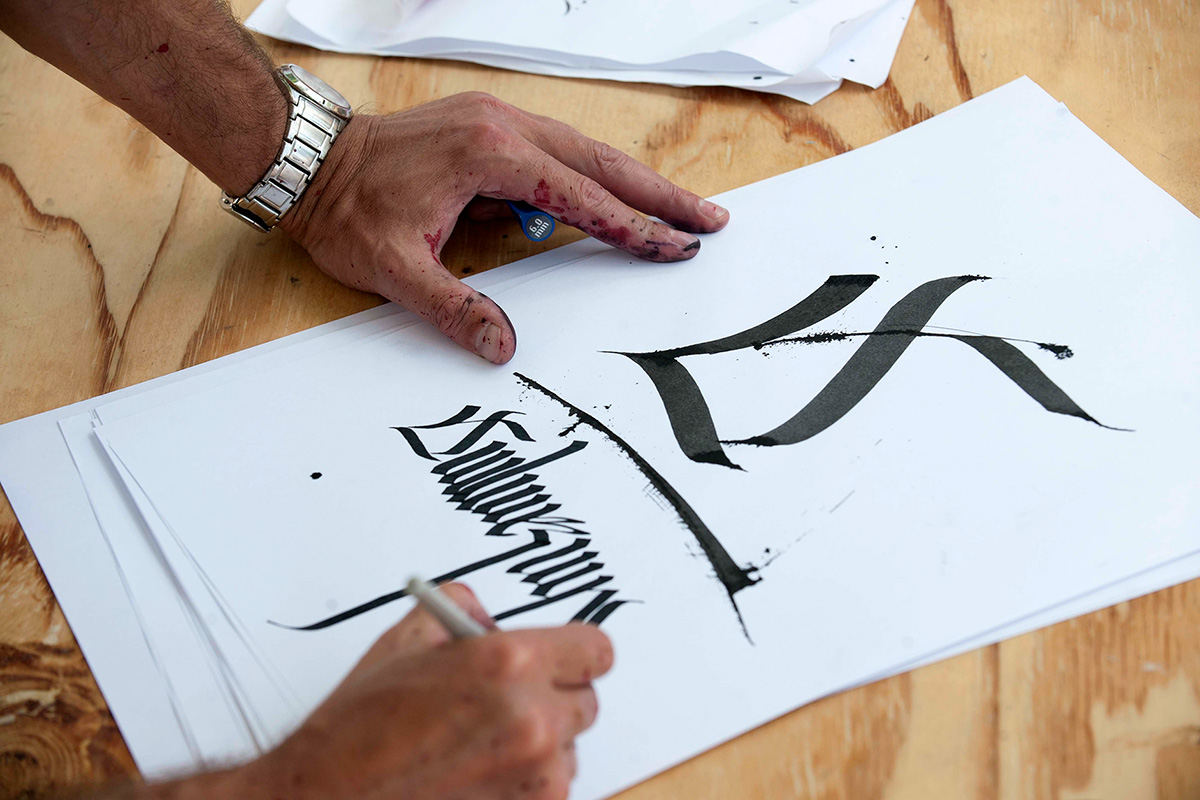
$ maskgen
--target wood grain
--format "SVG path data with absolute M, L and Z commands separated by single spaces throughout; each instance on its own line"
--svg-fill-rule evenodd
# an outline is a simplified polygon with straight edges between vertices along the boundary
M 0 43 L 0 421 L 15 419 L 159 375 L 361 310 L 379 300 L 333 284 L 283 235 L 261 237 L 219 212 L 212 184 L 136 123 L 6 39 Z M 919 0 L 890 78 L 878 91 L 849 85 L 812 108 L 774 97 L 724 89 L 686 89 L 535 77 L 462 64 L 336 55 L 268 41 L 274 58 L 304 64 L 366 107 L 385 112 L 463 90 L 483 90 L 535 112 L 555 116 L 638 157 L 681 184 L 708 195 L 799 167 L 884 137 L 1027 73 L 1192 212 L 1200 212 L 1200 5 L 1191 0 L 1010 0 L 1004 4 Z M 666 797 L 888 798 L 1181 800 L 1200 797 L 1200 582 L 1193 582 L 810 705 L 628 791 L 630 800 Z M 41 797 L 135 772 L 129 754 L 6 501 L 0 504 L 0 798 Z M 574 234 L 559 232 L 545 245 L 530 244 L 508 223 L 464 224 L 450 240 L 445 262 L 460 274 L 482 270 L 570 241 Z M 234 8 L 248 14 L 254 0 L 242 0 Z

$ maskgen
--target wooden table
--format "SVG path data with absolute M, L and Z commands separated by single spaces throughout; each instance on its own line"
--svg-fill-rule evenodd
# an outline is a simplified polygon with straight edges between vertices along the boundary
M 338 286 L 314 268 L 303 251 L 281 234 L 261 237 L 217 209 L 214 186 L 137 123 L 58 72 L 0 37 L 0 423 L 157 376 L 367 308 L 379 299 Z M 1200 4 L 1192 0 L 1010 0 L 1004 3 L 918 0 L 889 81 L 877 91 L 849 85 L 813 108 L 769 95 L 722 89 L 686 89 L 544 78 L 453 63 L 335 55 L 268 41 L 275 60 L 299 62 L 339 87 L 354 103 L 385 112 L 464 90 L 484 90 L 532 111 L 555 116 L 632 154 L 702 195 L 727 190 L 867 144 L 1027 73 L 1187 208 L 1200 213 Z M 629 791 L 628 798 L 1056 798 L 1200 798 L 1200 580 L 812 704 Z M 8 503 L 0 509 L 0 798 L 33 797 L 134 773 L 131 759 Z M 460 274 L 491 268 L 541 250 L 512 230 L 467 224 L 457 229 L 446 250 L 445 263 Z M 572 240 L 559 232 L 545 248 Z M 246 15 L 255 0 L 234 3 Z

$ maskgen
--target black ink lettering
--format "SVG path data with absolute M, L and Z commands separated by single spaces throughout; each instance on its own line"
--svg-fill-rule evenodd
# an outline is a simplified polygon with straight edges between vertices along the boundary
M 545 531 L 532 531 L 533 538 L 529 543 L 497 555 L 478 561 L 436 577 L 433 581 L 436 584 L 448 583 L 478 570 L 518 557 L 538 548 L 548 545 L 550 540 Z M 315 623 L 305 626 L 290 626 L 272 621 L 268 621 L 277 627 L 300 631 L 316 631 L 335 625 L 408 596 L 407 590 L 403 589 L 382 596 Z
M 510 573 L 521 573 L 526 569 L 539 563 L 557 558 L 583 548 L 589 544 L 591 540 L 584 538 L 577 538 L 574 542 L 558 550 L 548 553 L 539 555 L 535 557 L 512 566 L 506 571 Z
M 781 339 L 822 321 L 854 301 L 879 278 L 872 275 L 833 276 L 801 302 L 772 319 L 734 335 L 691 346 L 646 353 L 620 353 L 638 365 L 651 380 L 662 401 L 680 450 L 692 461 L 742 469 L 730 460 L 723 446 L 733 444 L 768 446 L 797 444 L 818 435 L 842 419 L 878 384 L 916 337 L 933 336 L 951 338 L 970 346 L 1049 412 L 1077 417 L 1107 428 L 1089 415 L 1005 337 L 927 332 L 923 330 L 939 307 L 957 290 L 969 283 L 989 279 L 983 276 L 967 275 L 933 280 L 919 286 L 895 304 L 871 333 L 825 333 Z M 863 344 L 821 391 L 792 417 L 767 433 L 745 439 L 721 441 L 702 391 L 678 358 L 696 355 L 713 355 L 751 347 L 758 349 L 789 343 L 818 343 L 854 337 L 865 337 Z M 1040 342 L 1033 343 L 1061 359 L 1073 355 L 1069 347 Z
M 616 590 L 598 588 L 612 581 L 612 576 L 599 576 L 580 585 L 575 584 L 605 567 L 597 560 L 600 550 L 583 550 L 592 540 L 578 519 L 554 515 L 560 508 L 534 471 L 584 450 L 588 442 L 576 440 L 553 452 L 530 460 L 518 454 L 516 447 L 499 440 L 480 445 L 483 436 L 508 431 L 516 442 L 535 443 L 526 429 L 507 417 L 519 412 L 497 411 L 478 421 L 479 406 L 468 405 L 456 414 L 434 425 L 395 427 L 417 457 L 435 462 L 430 471 L 444 487 L 443 494 L 456 508 L 478 516 L 488 525 L 486 536 L 512 536 L 523 533 L 532 537 L 532 542 L 435 577 L 437 584 L 453 580 L 476 571 L 517 560 L 506 572 L 521 574 L 521 581 L 532 585 L 530 592 L 536 601 L 507 611 L 496 618 L 508 617 L 553 604 L 582 593 L 604 593 L 605 602 L 590 612 L 590 620 L 602 620 L 627 600 L 613 600 Z M 315 623 L 291 629 L 305 631 L 322 630 L 407 596 L 404 589 L 383 595 Z M 470 430 L 447 449 L 435 453 L 427 445 L 424 432 L 471 424 Z M 552 534 L 575 537 L 570 544 L 524 560 L 517 559 L 548 546 Z M 534 574 L 522 574 L 539 563 L 547 565 Z M 554 563 L 565 555 L 567 560 Z
M 557 403 L 582 424 L 598 432 L 614 445 L 623 456 L 629 459 L 655 490 L 673 509 L 684 526 L 697 541 L 727 593 L 745 633 L 749 636 L 734 597 L 736 593 L 756 583 L 752 568 L 744 568 L 735 562 L 721 543 L 699 516 L 671 484 L 625 441 L 600 421 L 529 377 L 519 373 L 513 373 L 520 382 Z

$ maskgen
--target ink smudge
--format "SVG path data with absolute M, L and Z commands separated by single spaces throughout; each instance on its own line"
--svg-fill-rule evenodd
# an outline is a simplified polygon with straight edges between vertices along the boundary
M 438 257 L 437 249 L 440 244 L 442 236 L 442 229 L 439 228 L 436 234 L 424 234 L 424 238 L 429 246 L 431 255 L 436 260 L 440 260 Z

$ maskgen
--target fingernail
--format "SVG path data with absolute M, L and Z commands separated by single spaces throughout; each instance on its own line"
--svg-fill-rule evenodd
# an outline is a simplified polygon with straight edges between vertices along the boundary
M 513 337 L 513 347 L 515 348 L 517 343 L 516 328 L 503 308 L 497 304 L 488 296 L 486 294 L 480 293 L 485 299 L 492 303 L 504 318 Z
M 720 206 L 707 200 L 701 199 L 699 202 L 699 209 L 702 215 L 712 222 L 717 223 L 723 222 L 729 215 L 728 211 Z
M 673 230 L 669 237 L 672 243 L 680 247 L 683 251 L 688 252 L 698 250 L 701 246 L 698 238 L 690 234 L 683 231 Z
M 495 363 L 499 357 L 501 348 L 501 329 L 495 324 L 488 322 L 479 327 L 475 340 L 475 352 L 487 361 Z

